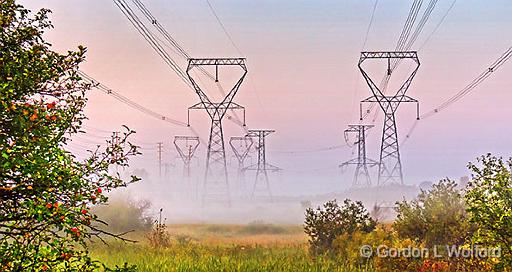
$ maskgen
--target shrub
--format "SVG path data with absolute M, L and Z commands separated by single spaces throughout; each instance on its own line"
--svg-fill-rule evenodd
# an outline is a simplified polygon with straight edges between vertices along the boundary
M 333 246 L 333 241 L 338 237 L 345 234 L 350 236 L 357 231 L 365 233 L 371 232 L 376 227 L 376 221 L 373 220 L 361 202 L 353 202 L 348 199 L 346 199 L 341 207 L 336 200 L 329 201 L 323 205 L 323 208 L 318 207 L 317 209 L 307 208 L 304 225 L 305 233 L 309 236 L 310 250 L 312 254 L 320 254 L 328 252 L 332 252 Z
M 500 259 L 497 268 L 501 269 L 507 266 L 512 267 L 512 178 L 511 174 L 512 168 L 512 159 L 505 160 L 488 155 L 478 158 L 479 165 L 469 163 L 469 169 L 473 171 L 472 179 L 469 183 L 467 192 L 465 197 L 468 204 L 468 210 L 471 222 L 477 225 L 478 229 L 473 238 L 473 242 L 491 247 L 500 247 L 503 255 Z
M 397 218 L 394 223 L 393 227 L 401 238 L 409 238 L 421 243 L 430 248 L 436 245 L 463 245 L 470 236 L 474 230 L 473 225 L 469 222 L 464 199 L 458 189 L 456 189 L 457 184 L 453 181 L 447 180 L 442 180 L 428 191 L 422 190 L 415 200 L 399 202 L 396 204 Z
M 108 224 L 105 228 L 110 231 L 116 232 L 139 231 L 147 231 L 152 229 L 154 219 L 148 214 L 151 207 L 151 202 L 147 200 L 142 200 L 136 201 L 125 196 L 119 196 L 110 199 L 107 205 L 97 206 L 93 208 L 93 211 L 100 219 Z

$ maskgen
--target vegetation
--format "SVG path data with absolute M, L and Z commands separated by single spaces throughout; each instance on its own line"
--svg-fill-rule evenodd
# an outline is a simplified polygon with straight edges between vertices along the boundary
M 367 233 L 372 231 L 375 227 L 376 223 L 371 217 L 361 202 L 353 202 L 346 199 L 341 207 L 336 200 L 330 201 L 324 204 L 323 208 L 313 209 L 309 207 L 306 211 L 306 216 L 304 226 L 305 232 L 310 238 L 310 249 L 313 254 L 322 254 L 333 250 L 333 241 L 338 237 L 342 235 L 351 235 L 357 231 Z
M 147 231 L 152 228 L 154 219 L 150 214 L 151 202 L 147 200 L 142 200 L 136 201 L 126 196 L 109 197 L 108 205 L 96 205 L 91 211 L 108 224 L 107 226 L 102 226 L 102 229 L 117 233 L 132 231 Z
M 107 149 L 92 151 L 89 159 L 80 162 L 64 148 L 70 136 L 78 132 L 85 117 L 82 113 L 86 103 L 85 92 L 91 87 L 78 77 L 78 66 L 84 60 L 85 48 L 79 46 L 77 51 L 70 51 L 65 54 L 53 52 L 43 38 L 44 31 L 52 27 L 48 18 L 49 10 L 43 9 L 31 17 L 31 13 L 12 0 L 0 1 L 0 146 L 0 195 L 2 208 L 0 212 L 0 271 L 90 271 L 99 266 L 89 258 L 86 240 L 104 234 L 116 236 L 97 227 L 102 221 L 89 211 L 93 205 L 107 202 L 106 192 L 138 179 L 133 176 L 128 183 L 109 173 L 109 165 L 126 166 L 129 157 L 138 154 L 136 147 L 128 143 L 127 138 L 134 132 L 127 130 L 119 144 L 108 143 Z
M 401 238 L 408 238 L 423 243 L 430 248 L 441 245 L 463 245 L 472 234 L 474 229 L 468 218 L 464 199 L 460 191 L 456 189 L 457 185 L 454 181 L 446 180 L 442 180 L 438 184 L 434 184 L 429 191 L 422 190 L 415 200 L 409 202 L 405 201 L 399 202 L 396 206 L 397 218 L 393 224 L 393 228 Z
M 368 268 L 346 264 L 344 260 L 320 256 L 316 258 L 311 258 L 304 233 L 296 226 L 278 226 L 286 231 L 276 234 L 271 229 L 267 232 L 261 231 L 257 234 L 245 234 L 240 231 L 251 225 L 168 225 L 167 229 L 174 240 L 166 247 L 153 247 L 141 237 L 132 237 L 142 242 L 135 244 L 131 244 L 116 242 L 109 242 L 109 246 L 97 244 L 92 251 L 93 256 L 104 261 L 111 266 L 120 265 L 129 260 L 138 267 L 140 271 L 250 271 L 337 271 L 341 272 L 364 271 L 375 271 Z M 190 237 L 192 239 L 187 243 L 181 243 L 177 240 L 182 236 Z
M 512 267 L 512 178 L 511 174 L 512 170 L 512 159 L 505 161 L 500 158 L 494 157 L 489 154 L 478 158 L 479 165 L 470 163 L 469 166 L 473 173 L 473 177 L 468 186 L 468 191 L 465 196 L 471 221 L 477 226 L 477 230 L 474 234 L 472 242 L 489 246 L 496 246 L 501 248 L 503 256 L 497 266 L 500 269 L 508 268 Z
M 92 150 L 88 159 L 79 162 L 66 148 L 71 136 L 79 132 L 84 119 L 83 110 L 87 101 L 85 94 L 91 86 L 80 79 L 78 69 L 87 51 L 84 47 L 62 54 L 52 51 L 43 38 L 44 32 L 52 26 L 48 18 L 49 10 L 44 9 L 32 14 L 13 0 L 0 1 L 0 138 L 0 271 L 136 271 L 136 267 L 125 264 L 133 263 L 142 271 L 482 271 L 511 270 L 512 263 L 512 159 L 507 161 L 488 155 L 479 158 L 476 164 L 468 164 L 473 176 L 465 191 L 460 191 L 452 180 L 443 180 L 420 193 L 415 200 L 396 203 L 397 220 L 391 225 L 378 224 L 372 216 L 378 217 L 381 211 L 376 206 L 370 214 L 360 202 L 345 201 L 340 206 L 335 199 L 314 210 L 308 200 L 300 203 L 306 210 L 304 232 L 296 226 L 281 226 L 258 222 L 236 226 L 214 225 L 188 225 L 179 227 L 166 225 L 160 218 L 156 222 L 148 215 L 149 203 L 119 199 L 106 206 L 108 192 L 138 180 L 134 175 L 126 182 L 110 166 L 126 166 L 130 157 L 138 154 L 137 147 L 127 141 L 133 132 L 127 128 L 119 142 L 106 141 L 106 147 Z M 365 255 L 361 249 L 366 246 L 374 250 L 383 245 L 387 248 L 430 248 L 440 245 L 449 245 L 471 250 L 476 245 L 500 248 L 502 255 L 497 257 L 442 257 L 378 256 L 380 249 Z M 135 238 L 141 243 L 122 243 L 125 239 L 115 232 L 139 231 Z M 103 262 L 116 268 L 108 268 Z

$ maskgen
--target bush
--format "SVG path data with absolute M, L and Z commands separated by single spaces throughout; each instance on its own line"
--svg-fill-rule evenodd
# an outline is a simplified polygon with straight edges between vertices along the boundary
M 111 198 L 107 205 L 98 206 L 94 207 L 93 211 L 99 218 L 107 223 L 106 229 L 113 232 L 142 231 L 147 231 L 152 229 L 154 219 L 149 214 L 149 210 L 151 207 L 151 202 L 147 200 L 142 200 L 136 201 L 125 196 L 118 196 L 120 197 Z
M 502 255 L 496 269 L 501 269 L 507 266 L 512 267 L 512 178 L 511 174 L 512 170 L 512 158 L 505 162 L 503 159 L 494 157 L 489 154 L 478 158 L 479 165 L 469 163 L 469 167 L 473 174 L 472 180 L 469 183 L 467 192 L 465 197 L 468 204 L 468 211 L 472 222 L 477 225 L 478 229 L 473 238 L 473 243 L 482 244 L 488 247 L 501 247 Z
M 463 245 L 472 234 L 474 230 L 473 225 L 469 222 L 464 199 L 458 189 L 456 189 L 457 185 L 454 181 L 446 180 L 442 180 L 428 191 L 422 190 L 415 200 L 409 202 L 405 201 L 397 203 L 395 210 L 397 211 L 397 218 L 394 223 L 393 227 L 401 238 L 409 238 L 430 248 L 437 245 L 454 245 L 458 246 Z
M 324 204 L 322 208 L 318 207 L 317 209 L 308 208 L 306 211 L 306 216 L 304 225 L 305 233 L 309 236 L 310 250 L 313 255 L 322 254 L 328 252 L 332 252 L 333 248 L 333 241 L 338 237 L 342 235 L 348 235 L 349 237 L 354 233 L 358 231 L 365 233 L 371 232 L 376 227 L 376 221 L 373 220 L 361 202 L 353 202 L 348 199 L 346 199 L 341 207 L 336 200 L 330 201 Z

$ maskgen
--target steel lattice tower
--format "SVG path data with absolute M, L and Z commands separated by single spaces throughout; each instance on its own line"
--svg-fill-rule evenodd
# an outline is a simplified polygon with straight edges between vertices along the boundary
M 186 73 L 195 91 L 199 97 L 200 102 L 190 107 L 189 110 L 194 109 L 202 109 L 206 111 L 211 119 L 211 127 L 207 150 L 206 166 L 204 180 L 203 203 L 206 198 L 223 198 L 230 203 L 230 195 L 226 161 L 225 149 L 222 125 L 222 120 L 226 113 L 230 109 L 245 109 L 241 106 L 232 102 L 247 73 L 247 70 L 244 58 L 209 58 L 207 59 L 189 59 L 189 62 Z M 241 68 L 243 72 L 239 79 L 232 88 L 220 102 L 215 102 L 211 100 L 194 79 L 191 74 L 191 70 L 198 66 L 200 70 L 202 66 L 215 66 L 216 83 L 218 80 L 218 72 L 219 66 L 237 66 Z
M 248 137 L 257 138 L 257 142 L 256 149 L 258 153 L 257 159 L 257 163 L 253 165 L 244 168 L 244 171 L 251 170 L 255 170 L 256 172 L 255 180 L 252 193 L 253 199 L 257 190 L 265 191 L 272 200 L 272 197 L 268 175 L 268 171 L 275 172 L 281 170 L 280 168 L 272 165 L 266 162 L 265 139 L 266 136 L 276 131 L 273 130 L 249 130 L 247 136 Z M 263 182 L 262 186 L 258 187 L 261 182 Z
M 345 140 L 348 145 L 348 134 L 353 133 L 357 134 L 355 144 L 357 144 L 358 154 L 357 158 L 352 159 L 341 164 L 339 168 L 344 168 L 350 165 L 356 165 L 356 168 L 353 180 L 353 187 L 371 186 L 371 180 L 370 175 L 368 170 L 368 166 L 372 167 L 378 165 L 379 163 L 371 159 L 367 158 L 366 153 L 366 131 L 373 127 L 373 125 L 349 125 L 347 129 L 344 132 Z M 364 177 L 365 184 L 361 184 L 359 178 Z
M 412 97 L 405 95 L 420 65 L 419 60 L 415 51 L 394 51 L 390 52 L 362 52 L 359 61 L 358 66 L 365 80 L 374 95 L 360 102 L 368 102 L 374 102 L 378 103 L 384 114 L 384 122 L 381 143 L 381 148 L 379 166 L 378 185 L 383 185 L 387 183 L 403 184 L 403 176 L 399 148 L 398 138 L 396 126 L 395 114 L 400 104 L 404 102 L 414 102 L 417 106 L 417 119 L 419 119 L 419 104 L 417 100 Z M 388 76 L 392 71 L 390 67 L 390 60 L 396 60 L 400 61 L 404 59 L 411 59 L 416 65 L 405 81 L 394 95 L 385 95 L 373 81 L 363 68 L 362 63 L 369 59 L 378 60 L 387 60 L 388 70 Z M 361 121 L 362 119 L 362 106 L 361 108 Z
M 191 136 L 175 136 L 174 140 L 174 144 L 184 164 L 183 173 L 183 177 L 190 177 L 190 164 L 196 150 L 200 143 L 199 137 Z
M 247 157 L 253 144 L 253 138 L 246 136 L 242 137 L 231 137 L 229 143 L 236 158 L 238 162 L 237 175 L 237 179 L 240 185 L 240 189 L 243 190 L 242 185 L 244 185 L 244 170 L 243 172 L 245 160 Z

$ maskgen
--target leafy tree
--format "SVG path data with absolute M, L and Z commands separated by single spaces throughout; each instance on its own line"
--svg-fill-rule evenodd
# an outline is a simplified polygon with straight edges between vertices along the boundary
M 107 148 L 90 151 L 90 158 L 79 162 L 65 147 L 71 135 L 77 133 L 85 117 L 82 112 L 86 103 L 85 92 L 91 87 L 78 76 L 78 66 L 84 60 L 85 48 L 80 46 L 78 50 L 60 54 L 51 50 L 51 45 L 43 40 L 43 32 L 53 26 L 48 19 L 49 10 L 43 9 L 34 14 L 12 0 L 0 1 L 0 207 L 0 271 L 90 271 L 99 265 L 88 256 L 86 241 L 92 237 L 107 233 L 95 227 L 101 221 L 90 212 L 90 206 L 108 201 L 105 193 L 138 179 L 132 175 L 130 182 L 121 180 L 119 174 L 109 175 L 109 165 L 126 166 L 129 157 L 138 153 L 137 148 L 126 141 L 133 131 L 127 130 L 118 145 L 107 141 Z
M 305 221 L 304 226 L 305 232 L 309 237 L 310 249 L 313 254 L 320 254 L 328 252 L 333 249 L 333 241 L 339 236 L 344 234 L 351 235 L 357 231 L 365 233 L 371 232 L 376 227 L 376 222 L 370 216 L 368 212 L 360 201 L 354 202 L 346 198 L 341 206 L 334 200 L 325 203 L 322 208 L 318 207 L 317 209 L 309 208 L 306 211 Z
M 470 223 L 466 211 L 465 201 L 460 192 L 456 187 L 457 185 L 454 181 L 446 180 L 441 180 L 438 184 L 434 184 L 429 191 L 421 190 L 416 199 L 409 202 L 407 201 L 397 202 L 395 209 L 397 213 L 397 218 L 394 223 L 393 227 L 401 238 L 407 238 L 424 243 L 428 248 L 437 245 L 462 245 L 471 234 L 474 229 Z
M 469 168 L 472 172 L 472 179 L 468 185 L 468 190 L 465 196 L 471 221 L 478 226 L 478 230 L 474 236 L 474 242 L 490 246 L 497 246 L 501 248 L 503 254 L 502 258 L 501 266 L 512 266 L 512 178 L 511 174 L 512 170 L 512 159 L 505 161 L 501 158 L 497 158 L 488 154 L 477 159 L 478 164 L 469 163 Z

